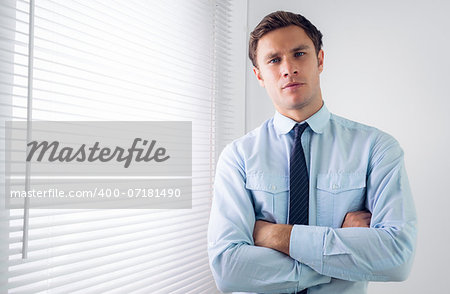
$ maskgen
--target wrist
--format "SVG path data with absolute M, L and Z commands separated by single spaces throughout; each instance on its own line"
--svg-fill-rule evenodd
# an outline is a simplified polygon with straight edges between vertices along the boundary
M 270 239 L 272 240 L 273 246 L 272 248 L 286 254 L 287 255 L 289 255 L 290 239 L 292 229 L 293 225 L 281 224 L 277 224 L 273 226 L 272 236 Z

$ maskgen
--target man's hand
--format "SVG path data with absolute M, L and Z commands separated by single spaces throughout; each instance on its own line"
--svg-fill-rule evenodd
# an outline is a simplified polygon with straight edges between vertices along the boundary
M 260 220 L 257 220 L 255 224 L 253 235 L 255 245 L 258 246 L 274 249 L 289 255 L 290 233 L 291 233 L 292 225 L 280 224 L 275 224 Z
M 342 226 L 342 228 L 351 227 L 370 227 L 370 222 L 372 214 L 365 210 L 363 211 L 348 212 L 345 217 Z

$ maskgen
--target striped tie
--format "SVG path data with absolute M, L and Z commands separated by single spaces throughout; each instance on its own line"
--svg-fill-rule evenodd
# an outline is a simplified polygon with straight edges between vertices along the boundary
M 305 157 L 301 141 L 301 135 L 308 126 L 307 122 L 302 124 L 297 124 L 294 128 L 295 135 L 294 140 L 294 145 L 291 153 L 290 162 L 290 193 L 289 216 L 289 224 L 293 224 L 308 225 L 309 195 L 309 179 Z M 297 293 L 300 294 L 307 294 L 307 288 Z

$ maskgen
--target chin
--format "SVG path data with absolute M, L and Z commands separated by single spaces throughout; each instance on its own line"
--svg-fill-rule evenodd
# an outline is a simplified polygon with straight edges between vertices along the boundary
M 304 107 L 308 105 L 310 101 L 309 99 L 305 98 L 300 98 L 298 97 L 294 99 L 289 104 L 290 108 L 295 109 L 299 109 Z

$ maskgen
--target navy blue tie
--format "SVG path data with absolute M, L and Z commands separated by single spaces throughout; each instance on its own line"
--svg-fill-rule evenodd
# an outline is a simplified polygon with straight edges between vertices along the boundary
M 294 128 L 295 135 L 294 138 L 294 143 L 290 158 L 290 191 L 289 214 L 289 224 L 293 224 L 308 225 L 309 209 L 309 177 L 307 169 L 305 156 L 301 142 L 301 135 L 308 126 L 307 122 L 302 124 L 297 124 Z M 298 294 L 307 294 L 307 288 L 297 293 Z

